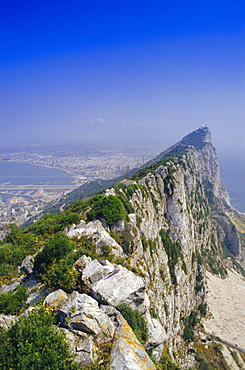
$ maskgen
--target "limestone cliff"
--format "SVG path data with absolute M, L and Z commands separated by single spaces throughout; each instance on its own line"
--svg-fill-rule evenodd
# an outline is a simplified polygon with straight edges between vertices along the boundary
M 20 284 L 28 287 L 30 306 L 42 296 L 46 296 L 44 306 L 54 309 L 80 366 L 88 366 L 98 362 L 106 368 L 121 370 L 167 368 L 167 363 L 176 362 L 180 368 L 198 368 L 194 354 L 196 350 L 187 343 L 200 340 L 200 333 L 192 331 L 207 311 L 206 270 L 221 277 L 226 277 L 227 262 L 224 257 L 229 255 L 229 266 L 239 269 L 244 262 L 244 250 L 242 245 L 245 229 L 243 217 L 230 206 L 229 196 L 220 182 L 218 162 L 215 149 L 212 144 L 210 132 L 207 127 L 201 127 L 161 154 L 133 175 L 96 196 L 84 201 L 78 201 L 66 209 L 67 217 L 76 213 L 80 221 L 62 230 L 75 244 L 74 254 L 78 257 L 66 277 L 69 282 L 69 292 L 65 291 L 65 282 L 60 283 L 60 289 L 54 289 L 59 283 L 52 283 L 51 279 L 59 262 L 57 255 L 51 265 L 47 265 L 45 248 L 35 258 L 34 266 L 30 256 L 23 261 L 20 269 L 28 275 L 0 288 L 1 293 L 12 291 Z M 47 295 L 46 285 L 40 285 L 39 278 L 50 286 L 52 291 Z M 111 358 L 106 360 L 100 354 L 106 349 Z M 10 320 L 5 315 L 1 320 L 4 324 Z M 39 267 L 37 261 L 43 261 Z

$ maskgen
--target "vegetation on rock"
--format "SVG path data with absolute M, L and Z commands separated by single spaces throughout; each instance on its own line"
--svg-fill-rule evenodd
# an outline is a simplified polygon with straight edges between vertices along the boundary
M 143 344 L 147 341 L 148 337 L 148 330 L 146 322 L 144 318 L 138 311 L 130 309 L 132 308 L 125 304 L 123 304 L 117 307 L 117 308 L 121 313 L 130 326 L 134 332 L 138 340 Z
M 54 320 L 51 314 L 42 309 L 30 312 L 27 317 L 22 316 L 18 321 L 7 330 L 0 328 L 0 339 L 1 343 L 0 350 L 0 364 L 2 370 L 60 370 L 75 370 L 79 368 L 74 362 L 67 343 L 64 336 L 58 329 L 53 326 Z

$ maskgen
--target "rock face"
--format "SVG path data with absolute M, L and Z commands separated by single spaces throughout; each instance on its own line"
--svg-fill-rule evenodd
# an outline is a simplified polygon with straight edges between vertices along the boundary
M 142 346 L 137 339 L 134 333 L 128 324 L 126 320 L 124 320 L 122 316 L 118 315 L 119 326 L 117 330 L 111 353 L 112 361 L 110 369 L 113 370 L 153 370 L 157 368 L 155 366 L 147 354 Z
M 75 360 L 79 365 L 86 366 L 90 365 L 94 363 L 94 354 L 93 356 L 94 344 L 92 338 L 90 337 L 86 334 L 82 332 L 77 330 L 73 330 L 73 331 L 63 328 L 61 329 L 66 336 L 68 342 L 69 342 L 70 346 L 72 349 L 75 356 Z
M 144 280 L 134 274 L 121 266 L 116 266 L 112 272 L 103 278 L 97 281 L 91 285 L 91 292 L 94 298 L 101 302 L 101 303 L 111 305 L 115 307 L 123 303 L 134 302 L 134 304 L 138 306 L 143 304 L 145 299 L 144 293 L 145 291 L 145 285 Z
M 109 318 L 104 312 L 99 309 L 97 301 L 91 297 L 85 294 L 79 294 L 78 292 L 74 291 L 64 303 L 60 305 L 59 311 L 61 322 L 63 326 L 68 328 L 82 331 L 89 334 L 95 334 L 101 336 L 105 340 L 113 337 L 114 331 L 114 326 Z
M 15 316 L 7 315 L 0 314 L 0 328 L 7 328 L 11 326 L 14 321 L 15 323 L 16 318 Z
M 115 267 L 108 261 L 102 261 L 94 260 L 86 264 L 86 266 L 83 271 L 82 278 L 83 282 L 88 282 L 92 284 L 106 277 L 114 271 Z

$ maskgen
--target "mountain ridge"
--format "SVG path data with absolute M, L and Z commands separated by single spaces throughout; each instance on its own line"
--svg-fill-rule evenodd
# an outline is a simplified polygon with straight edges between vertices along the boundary
M 17 289 L 25 288 L 27 296 L 22 304 L 29 304 L 28 310 L 33 310 L 37 301 L 42 300 L 39 305 L 54 310 L 80 367 L 99 369 L 98 354 L 101 366 L 111 370 L 154 369 L 198 369 L 209 368 L 209 362 L 215 363 L 215 369 L 229 369 L 219 348 L 202 327 L 201 322 L 207 315 L 207 271 L 223 279 L 227 277 L 227 268 L 232 268 L 241 273 L 243 264 L 244 248 L 243 240 L 245 223 L 230 205 L 228 195 L 220 183 L 218 160 L 211 139 L 211 133 L 207 127 L 201 127 L 158 156 L 144 167 L 135 172 L 129 185 L 119 182 L 87 199 L 80 199 L 69 205 L 63 212 L 56 215 L 47 215 L 27 228 L 14 228 L 1 244 L 2 251 L 8 249 L 8 253 L 1 265 L 0 308 L 4 315 L 0 321 L 11 322 L 10 312 L 15 314 L 15 321 L 25 308 L 21 306 L 12 311 L 1 302 L 1 298 L 13 291 L 12 300 Z M 17 279 L 11 267 L 18 256 L 26 255 L 18 270 L 26 272 Z M 111 361 L 105 355 L 105 345 L 109 348 L 107 354 Z

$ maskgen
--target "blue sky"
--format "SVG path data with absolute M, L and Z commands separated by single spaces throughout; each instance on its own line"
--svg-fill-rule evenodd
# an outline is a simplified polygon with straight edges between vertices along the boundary
M 69 0 L 12 1 L 3 0 L 0 4 L 0 79 L 0 123 L 1 127 L 0 146 L 40 143 L 49 144 L 78 141 L 127 146 L 155 146 L 161 150 L 174 143 L 188 133 L 205 123 L 212 130 L 214 144 L 220 153 L 244 153 L 245 135 L 245 52 L 244 48 L 245 2 L 239 0 L 187 1 Z

